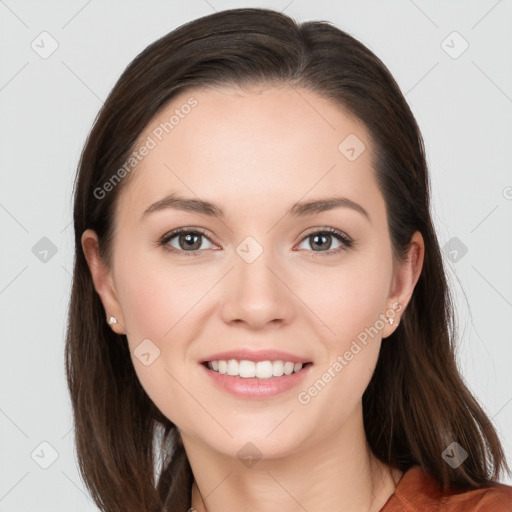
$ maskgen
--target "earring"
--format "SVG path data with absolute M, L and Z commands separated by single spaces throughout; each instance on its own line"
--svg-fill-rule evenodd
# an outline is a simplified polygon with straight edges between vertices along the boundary
M 394 321 L 395 320 L 391 317 L 388 318 L 390 324 L 393 325 Z
M 117 323 L 117 319 L 113 316 L 110 316 L 109 320 L 108 321 L 109 325 L 112 326 L 112 325 Z

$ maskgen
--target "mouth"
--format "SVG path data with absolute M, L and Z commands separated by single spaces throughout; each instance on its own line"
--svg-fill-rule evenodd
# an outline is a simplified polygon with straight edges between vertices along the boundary
M 280 360 L 265 360 L 253 361 L 246 359 L 214 359 L 210 361 L 203 361 L 198 365 L 208 380 L 214 387 L 235 397 L 242 400 L 266 400 L 285 394 L 295 389 L 305 381 L 311 373 L 313 363 L 305 361 L 301 362 L 296 362 Z
M 278 360 L 253 361 L 244 359 L 240 360 L 232 359 L 221 360 L 203 361 L 201 364 L 210 371 L 218 374 L 246 380 L 266 380 L 276 378 L 281 378 L 299 373 L 304 371 L 312 365 L 312 362 L 298 362 Z

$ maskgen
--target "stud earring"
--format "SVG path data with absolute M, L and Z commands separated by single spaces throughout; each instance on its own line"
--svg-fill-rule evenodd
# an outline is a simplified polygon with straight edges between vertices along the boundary
M 390 324 L 393 325 L 394 321 L 395 320 L 391 317 L 388 318 Z
M 112 326 L 112 325 L 117 323 L 117 319 L 113 316 L 110 316 L 109 320 L 108 321 L 109 325 Z

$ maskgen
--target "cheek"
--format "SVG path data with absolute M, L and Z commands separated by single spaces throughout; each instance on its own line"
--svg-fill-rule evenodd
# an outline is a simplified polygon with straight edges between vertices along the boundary
M 302 281 L 302 296 L 308 298 L 304 300 L 320 318 L 326 327 L 323 339 L 326 350 L 326 358 L 322 360 L 317 369 L 316 379 L 320 376 L 319 388 L 325 383 L 331 390 L 322 395 L 326 406 L 333 396 L 340 398 L 346 406 L 343 411 L 350 410 L 360 399 L 370 380 L 376 364 L 381 344 L 382 330 L 385 324 L 380 315 L 384 312 L 391 275 L 391 263 L 377 255 L 371 258 L 354 258 L 354 264 L 341 266 L 336 270 L 332 269 L 323 277 L 318 273 L 314 281 L 309 277 Z
M 194 335 L 194 327 L 190 322 L 194 312 L 191 308 L 198 300 L 198 294 L 204 286 L 194 281 L 182 279 L 183 274 L 154 264 L 146 258 L 132 253 L 129 258 L 123 259 L 117 266 L 118 295 L 122 306 L 129 347 L 134 369 L 141 384 L 153 402 L 165 416 L 180 425 L 182 420 L 180 411 L 186 410 L 190 405 L 190 398 L 179 383 L 186 381 L 187 374 L 184 363 L 187 353 L 187 338 Z
M 127 331 L 133 343 L 138 339 L 148 338 L 162 341 L 166 336 L 187 312 L 198 299 L 198 295 L 204 287 L 197 279 L 191 278 L 191 271 L 185 274 L 184 270 L 166 264 L 165 258 L 159 259 L 151 258 L 147 255 L 133 252 L 129 258 L 125 258 L 117 264 L 117 269 L 119 297 L 122 307 Z
M 324 268 L 320 271 L 316 269 L 301 273 L 298 295 L 304 298 L 304 302 L 317 314 L 327 329 L 326 340 L 340 350 L 361 332 L 374 326 L 379 318 L 379 314 L 384 311 L 391 277 L 391 263 L 375 255 L 361 256 L 354 253 L 337 267 Z M 380 330 L 382 326 L 379 321 Z

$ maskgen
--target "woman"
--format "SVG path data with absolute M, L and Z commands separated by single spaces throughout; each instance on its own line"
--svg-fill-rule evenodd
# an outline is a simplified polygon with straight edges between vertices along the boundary
M 502 470 L 509 470 L 494 426 L 461 380 L 454 357 L 455 329 L 442 258 L 430 215 L 429 182 L 421 133 L 404 97 L 384 64 L 360 42 L 326 22 L 297 23 L 281 13 L 260 9 L 234 9 L 213 14 L 183 25 L 146 48 L 125 70 L 102 108 L 84 148 L 75 185 L 75 262 L 66 349 L 68 379 L 75 420 L 77 453 L 82 475 L 99 508 L 106 511 L 293 511 L 512 510 L 512 487 L 496 482 Z

